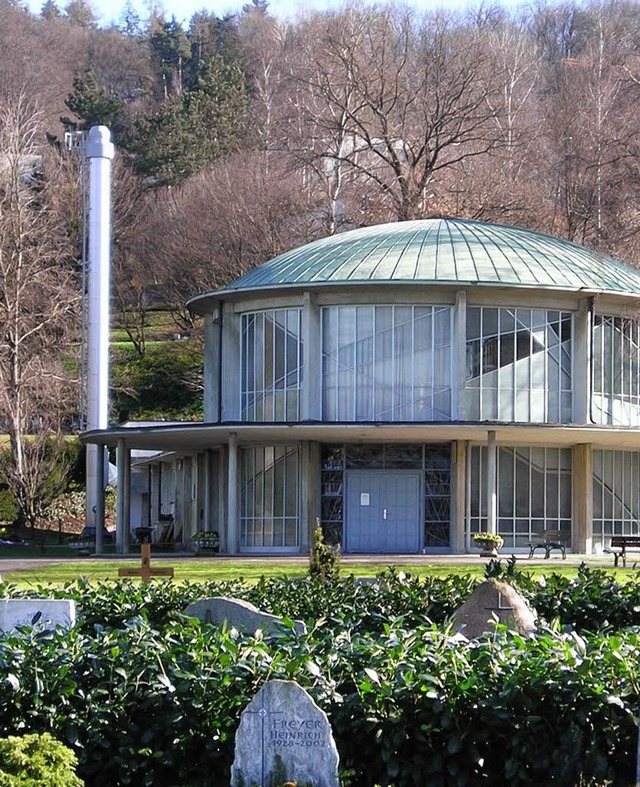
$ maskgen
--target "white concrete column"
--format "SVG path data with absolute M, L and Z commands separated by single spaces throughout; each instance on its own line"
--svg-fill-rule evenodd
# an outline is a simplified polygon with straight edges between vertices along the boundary
M 579 310 L 574 317 L 573 368 L 573 385 L 572 422 L 578 424 L 584 424 L 590 422 L 591 376 L 590 372 L 591 362 L 591 316 L 589 299 L 581 299 Z
M 300 417 L 302 421 L 319 421 L 322 417 L 322 379 L 321 312 L 312 293 L 306 292 L 304 296 L 302 340 L 303 338 L 303 370 L 301 412 Z
M 223 310 L 221 374 L 222 374 L 222 421 L 240 421 L 241 408 L 240 383 L 240 372 L 243 361 L 241 357 L 241 317 L 234 312 L 233 304 L 225 303 Z
M 213 458 L 211 448 L 204 451 L 203 462 L 203 500 L 202 498 L 203 514 L 202 527 L 205 532 L 210 532 L 215 529 L 213 525 L 212 506 L 213 494 L 212 485 L 213 481 L 212 464 Z
M 456 293 L 456 299 L 454 311 L 452 345 L 451 384 L 451 419 L 461 421 L 466 420 L 465 382 L 466 374 L 466 292 L 461 290 Z
M 215 423 L 219 421 L 220 413 L 220 387 L 221 359 L 220 336 L 220 321 L 218 308 L 217 310 L 204 316 L 204 367 L 203 371 L 204 385 L 204 421 L 208 423 Z
M 227 498 L 227 546 L 229 554 L 234 555 L 238 553 L 238 537 L 239 515 L 238 496 L 239 484 L 238 461 L 238 440 L 236 432 L 229 435 L 228 450 L 228 475 Z
M 152 526 L 160 521 L 160 470 L 158 464 L 152 464 L 149 469 L 150 480 L 149 485 L 149 489 L 150 499 L 149 503 L 150 507 L 150 525 Z
M 316 525 L 316 521 L 320 516 L 320 445 L 314 441 L 301 444 L 301 507 L 300 530 L 300 553 L 308 554 L 313 543 L 313 535 Z
M 452 514 L 451 529 L 451 548 L 454 553 L 465 553 L 466 498 L 466 473 L 467 441 L 456 441 L 452 446 L 452 451 L 454 463 L 452 477 L 452 491 L 451 510 Z
M 94 519 L 95 525 L 95 554 L 100 556 L 103 552 L 103 535 L 105 524 L 105 497 L 104 493 L 105 483 L 105 472 L 106 454 L 105 447 L 101 445 L 96 445 L 98 460 L 96 466 L 96 475 L 95 479 L 96 485 L 96 489 L 101 489 L 102 493 L 96 495 L 94 504 L 95 510 L 95 515 Z
M 591 444 L 579 444 L 572 447 L 572 548 L 574 552 L 591 554 L 593 550 L 593 454 Z
M 130 451 L 127 447 L 124 438 L 119 438 L 116 452 L 117 470 L 116 505 L 116 546 L 118 553 L 127 554 L 129 550 L 130 508 Z
M 217 521 L 217 528 L 220 538 L 220 550 L 223 552 L 228 552 L 228 526 L 225 524 L 228 522 L 227 513 L 228 496 L 227 492 L 228 488 L 228 446 L 222 446 L 217 454 L 216 490 L 217 502 L 215 509 Z
M 124 484 L 123 488 L 125 517 L 125 527 L 123 533 L 123 551 L 126 555 L 130 550 L 131 509 L 131 453 L 128 447 L 125 454 L 124 469 Z
M 486 492 L 487 500 L 487 532 L 497 534 L 497 460 L 496 437 L 495 431 L 489 431 L 487 443 Z

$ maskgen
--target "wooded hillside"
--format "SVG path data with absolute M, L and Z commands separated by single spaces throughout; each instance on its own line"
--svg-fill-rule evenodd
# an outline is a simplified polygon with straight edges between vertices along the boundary
M 62 302 L 56 332 L 77 340 L 80 242 L 80 158 L 64 150 L 64 132 L 102 123 L 111 127 L 118 151 L 115 169 L 114 315 L 127 343 L 125 362 L 148 356 L 149 347 L 171 335 L 198 336 L 183 301 L 195 293 L 215 288 L 278 253 L 325 235 L 378 222 L 447 215 L 517 224 L 569 238 L 635 264 L 640 260 L 638 237 L 640 96 L 640 6 L 619 0 L 605 4 L 538 4 L 534 10 L 508 12 L 495 5 L 458 15 L 411 10 L 400 7 L 348 5 L 336 12 L 308 13 L 289 23 L 274 19 L 265 0 L 254 0 L 237 14 L 221 18 L 200 11 L 185 25 L 156 13 L 142 20 L 126 4 L 117 25 L 99 29 L 86 0 L 72 0 L 63 8 L 47 0 L 38 16 L 25 11 L 18 0 L 0 0 L 0 82 L 5 126 L 13 117 L 12 138 L 19 161 L 34 161 L 29 232 L 40 232 L 33 213 L 46 208 L 49 247 L 39 264 L 52 265 L 52 243 L 58 279 L 71 274 L 77 295 Z M 148 312 L 157 307 L 169 309 L 174 325 L 158 337 Z M 73 384 L 66 388 L 71 414 L 76 400 Z M 131 413 L 120 401 L 113 415 Z M 20 138 L 17 116 L 30 137 Z M 59 303 L 59 288 L 49 296 Z

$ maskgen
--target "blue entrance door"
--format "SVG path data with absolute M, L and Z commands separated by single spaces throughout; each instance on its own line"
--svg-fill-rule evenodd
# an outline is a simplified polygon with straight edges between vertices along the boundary
M 417 553 L 421 545 L 422 515 L 421 497 L 422 481 L 421 472 L 401 470 L 349 470 L 347 474 L 346 497 L 345 550 L 349 552 L 376 553 Z

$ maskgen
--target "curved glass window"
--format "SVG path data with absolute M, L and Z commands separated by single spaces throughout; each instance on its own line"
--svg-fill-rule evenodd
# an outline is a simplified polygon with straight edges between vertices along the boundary
M 566 312 L 519 308 L 467 307 L 467 360 L 466 389 L 467 419 L 472 420 L 485 420 L 544 423 L 570 422 L 572 415 L 572 315 Z
M 606 450 L 593 450 L 593 545 L 604 547 L 609 546 L 611 535 L 639 535 L 640 509 L 640 452 L 630 452 Z
M 300 394 L 302 383 L 302 362 L 301 309 L 281 309 L 242 315 L 241 421 L 258 422 L 299 421 L 300 416 Z
M 504 539 L 506 548 L 527 548 L 533 534 L 549 530 L 560 530 L 570 542 L 572 509 L 571 448 L 522 447 L 498 447 L 497 452 L 497 531 Z M 487 460 L 486 448 L 482 446 L 472 446 L 470 456 L 470 499 L 469 520 L 471 533 L 487 530 L 486 464 Z
M 323 417 L 325 421 L 448 421 L 451 417 L 451 334 L 452 312 L 451 307 L 399 306 L 345 306 L 325 307 L 322 311 L 323 385 Z
M 594 315 L 592 335 L 592 418 L 595 423 L 632 426 L 640 426 L 640 326 L 637 321 L 622 317 Z
M 240 546 L 244 548 L 260 547 L 269 548 L 299 546 L 299 452 L 297 447 L 284 445 L 241 448 L 241 491 Z

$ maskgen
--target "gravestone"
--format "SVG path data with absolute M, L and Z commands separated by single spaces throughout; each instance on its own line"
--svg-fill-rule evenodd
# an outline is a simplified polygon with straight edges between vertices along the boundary
M 224 621 L 231 627 L 253 634 L 257 629 L 261 629 L 268 635 L 286 630 L 281 618 L 262 611 L 249 602 L 244 600 L 226 597 L 212 597 L 199 600 L 189 605 L 185 611 L 186 615 L 197 618 L 203 622 L 219 625 Z M 306 633 L 306 627 L 303 621 L 293 621 L 296 633 L 301 634 Z
M 293 681 L 271 680 L 263 686 L 242 713 L 235 741 L 235 755 L 231 773 L 231 787 L 253 786 L 268 787 L 288 781 L 297 783 L 298 787 L 339 787 L 338 770 L 339 759 L 328 718 L 306 691 Z
M 52 629 L 59 625 L 69 628 L 75 624 L 76 616 L 75 601 L 62 599 L 9 599 L 0 601 L 0 629 L 6 631 L 22 626 L 34 625 L 44 629 Z
M 488 579 L 477 586 L 470 598 L 452 615 L 452 623 L 457 634 L 461 634 L 470 639 L 480 636 L 484 633 L 494 631 L 494 623 L 496 619 L 509 628 L 525 635 L 536 630 L 535 614 L 521 595 L 509 584 L 492 579 Z

